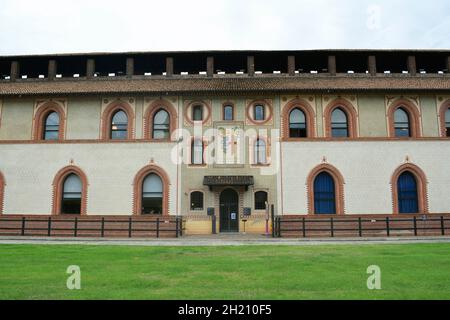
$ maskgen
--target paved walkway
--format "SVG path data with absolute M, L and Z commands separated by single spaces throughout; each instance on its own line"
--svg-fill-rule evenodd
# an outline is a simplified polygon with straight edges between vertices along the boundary
M 218 234 L 220 235 L 200 236 L 185 236 L 180 238 L 160 239 L 146 239 L 126 238 L 122 239 L 112 238 L 69 238 L 47 237 L 18 237 L 0 236 L 0 244 L 50 244 L 59 245 L 63 244 L 80 245 L 120 245 L 143 246 L 229 246 L 252 245 L 296 245 L 300 246 L 311 245 L 329 245 L 352 244 L 394 244 L 417 243 L 450 243 L 450 237 L 392 237 L 386 238 L 382 237 L 376 238 L 316 238 L 312 239 L 298 238 L 291 239 L 287 238 L 272 238 L 261 235 L 227 234 Z

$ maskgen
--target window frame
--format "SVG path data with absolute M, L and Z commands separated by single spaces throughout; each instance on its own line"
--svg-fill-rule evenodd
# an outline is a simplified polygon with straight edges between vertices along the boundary
M 295 107 L 290 110 L 290 111 L 288 115 L 288 130 L 289 134 L 288 137 L 293 139 L 297 139 L 308 138 L 308 125 L 307 116 L 304 111 L 300 108 L 299 107 Z M 303 115 L 304 119 L 304 122 L 292 122 L 291 119 L 292 113 L 297 111 L 299 112 Z M 295 130 L 292 127 L 293 124 L 297 124 L 304 125 L 304 128 L 294 128 L 297 130 L 304 130 L 304 136 L 300 135 L 296 136 L 292 135 L 291 130 Z
M 235 119 L 234 111 L 235 109 L 234 104 L 232 103 L 227 102 L 222 105 L 222 117 L 223 121 L 234 121 Z M 227 108 L 231 108 L 231 118 L 229 119 L 226 118 L 227 114 L 226 110 Z
M 258 190 L 254 192 L 254 210 L 257 211 L 262 210 L 266 210 L 266 206 L 265 202 L 268 202 L 268 192 L 264 190 Z M 261 194 L 264 193 L 265 195 L 265 197 L 264 208 L 261 208 L 261 206 L 257 205 L 257 194 Z
M 112 113 L 109 127 L 110 127 L 109 139 L 112 140 L 127 140 L 129 135 L 128 129 L 129 127 L 129 122 L 130 120 L 125 110 L 121 108 L 118 108 Z M 117 128 L 117 129 L 114 128 L 115 124 L 114 123 L 114 117 L 118 114 L 120 113 L 121 112 L 125 115 L 127 119 L 126 123 L 122 122 L 119 123 L 115 126 L 121 126 L 121 129 Z M 124 138 L 120 137 L 113 137 L 113 133 L 117 133 L 119 132 L 125 132 Z
M 192 139 L 191 137 L 190 157 L 190 165 L 193 166 L 202 166 L 206 164 L 205 161 L 205 156 L 204 152 L 205 148 L 205 140 L 204 142 L 203 138 L 199 138 L 193 137 Z M 200 147 L 197 145 L 196 147 L 195 143 L 199 141 L 201 142 L 202 149 L 201 147 L 201 163 L 196 163 L 196 155 L 196 148 Z
M 330 129 L 331 131 L 331 137 L 334 138 L 343 139 L 348 138 L 350 137 L 349 122 L 349 117 L 347 113 L 344 109 L 339 106 L 338 106 L 332 110 L 331 115 L 330 123 L 331 127 Z M 336 122 L 333 118 L 333 117 L 337 111 L 340 111 L 345 117 L 345 122 Z M 345 130 L 346 135 L 335 135 L 336 130 L 342 131 L 340 130 Z M 343 126 L 345 123 L 345 127 Z
M 102 127 L 101 130 L 102 140 L 115 141 L 123 141 L 130 140 L 134 138 L 134 129 L 135 115 L 134 110 L 131 105 L 121 100 L 117 100 L 107 105 L 102 113 L 101 123 Z M 127 128 L 127 137 L 124 139 L 111 139 L 111 129 L 113 116 L 120 110 L 126 113 L 128 123 Z
M 200 211 L 204 211 L 205 207 L 204 202 L 205 204 L 205 196 L 203 191 L 198 190 L 194 190 L 190 192 L 189 199 L 190 200 L 189 205 L 190 211 L 194 211 L 196 212 Z M 195 206 L 194 207 L 194 203 L 193 196 L 195 195 L 200 196 L 201 194 L 201 200 L 199 199 L 194 199 L 200 201 L 201 201 L 201 206 Z M 198 205 L 198 203 L 196 204 Z
M 171 116 L 169 112 L 164 108 L 159 109 L 153 113 L 152 120 L 152 129 L 151 136 L 152 140 L 170 140 L 171 132 L 170 128 L 171 126 Z M 165 125 L 168 127 L 165 129 L 156 129 L 156 125 L 160 126 L 163 124 L 156 124 L 155 121 L 156 116 L 161 112 L 165 112 L 166 113 L 168 117 L 168 123 L 163 125 Z M 163 138 L 155 138 L 155 131 L 162 131 L 166 133 Z

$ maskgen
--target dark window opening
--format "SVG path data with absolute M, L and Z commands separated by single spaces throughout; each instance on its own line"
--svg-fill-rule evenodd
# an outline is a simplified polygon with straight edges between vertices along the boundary
M 203 119 L 203 106 L 201 105 L 196 105 L 193 107 L 192 116 L 193 121 L 202 121 Z
M 417 186 L 417 182 L 414 176 L 411 172 L 406 171 L 400 175 L 397 182 L 398 194 L 398 203 L 399 213 L 418 213 L 418 201 Z
M 304 112 L 297 108 L 295 108 L 290 112 L 289 117 L 289 137 L 307 137 L 307 133 L 306 118 Z
M 224 106 L 223 115 L 223 120 L 228 121 L 234 120 L 233 119 L 233 106 L 229 105 L 225 105 L 227 106 Z
M 203 202 L 203 192 L 197 191 L 193 192 L 192 192 L 190 196 L 190 210 L 202 210 L 204 209 Z
M 127 139 L 128 137 L 128 119 L 127 115 L 123 110 L 119 110 L 113 115 L 111 123 L 111 139 L 116 140 Z
M 80 214 L 81 212 L 82 185 L 80 178 L 75 174 L 70 174 L 65 178 L 63 185 L 63 193 L 61 211 L 62 214 Z
M 315 178 L 314 183 L 314 206 L 315 214 L 336 214 L 335 193 L 335 185 L 333 177 L 327 172 L 322 172 Z
M 59 114 L 56 112 L 50 112 L 45 119 L 44 130 L 43 139 L 46 140 L 57 140 L 59 137 L 59 121 L 60 123 Z
M 265 109 L 263 105 L 255 105 L 254 108 L 254 120 L 257 121 L 264 121 L 265 119 Z
M 266 164 L 267 161 L 266 156 L 266 144 L 264 140 L 262 139 L 257 139 L 255 143 L 254 150 L 254 159 L 255 159 L 254 163 L 257 164 Z
M 341 109 L 340 108 L 336 108 L 332 113 L 332 117 L 331 121 L 332 137 L 348 137 L 349 135 L 348 125 L 348 121 L 346 113 Z
M 161 178 L 157 174 L 151 173 L 145 178 L 143 182 L 142 195 L 142 214 L 162 214 L 163 190 L 163 186 Z
M 399 108 L 395 111 L 394 115 L 394 119 L 395 137 L 409 137 L 411 136 L 410 127 L 410 122 L 408 114 L 403 108 Z
M 254 198 L 255 196 L 255 202 L 254 204 L 255 210 L 265 210 L 266 208 L 267 197 L 268 198 L 267 192 L 263 191 L 257 191 L 259 192 L 255 192 Z
M 153 119 L 153 131 L 152 135 L 153 139 L 168 139 L 170 134 L 170 117 L 168 113 L 168 112 L 163 109 L 160 109 L 155 115 Z
M 446 135 L 448 137 L 450 137 L 450 108 L 448 109 L 447 110 L 445 114 L 445 119 Z

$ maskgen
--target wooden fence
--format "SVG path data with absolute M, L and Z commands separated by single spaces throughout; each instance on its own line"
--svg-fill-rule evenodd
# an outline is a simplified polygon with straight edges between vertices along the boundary
M 179 217 L 148 217 L 98 216 L 14 216 L 2 215 L 0 218 L 0 236 L 35 236 L 58 237 L 111 237 L 144 238 L 177 237 L 182 236 L 183 232 L 182 219 Z

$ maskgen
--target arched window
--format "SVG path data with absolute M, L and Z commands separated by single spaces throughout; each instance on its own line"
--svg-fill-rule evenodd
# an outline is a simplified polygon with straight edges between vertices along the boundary
M 398 209 L 399 213 L 419 213 L 418 196 L 417 183 L 415 175 L 408 171 L 404 171 L 399 177 L 397 181 L 398 199 Z
M 169 114 L 166 110 L 162 109 L 161 109 L 154 115 L 153 120 L 153 131 L 152 135 L 153 139 L 168 139 L 170 134 L 170 118 Z
M 201 105 L 194 105 L 192 109 L 192 120 L 195 121 L 203 121 L 203 106 Z
M 65 178 L 63 185 L 63 190 L 61 208 L 61 214 L 81 214 L 82 190 L 82 183 L 80 178 L 76 174 L 72 173 Z
M 254 147 L 254 163 L 257 164 L 265 164 L 267 163 L 266 152 L 266 142 L 262 139 L 258 138 L 255 142 Z
M 395 137 L 410 137 L 411 135 L 410 125 L 410 121 L 408 113 L 402 108 L 399 108 L 395 111 L 394 116 L 394 123 Z
M 163 198 L 163 184 L 161 178 L 156 174 L 152 173 L 147 175 L 143 181 L 142 190 L 142 214 L 162 214 Z
M 43 136 L 42 138 L 45 140 L 58 140 L 59 136 L 59 132 L 60 118 L 58 113 L 54 111 L 52 111 L 46 116 L 44 125 Z
M 201 139 L 197 138 L 195 139 L 193 139 L 191 146 L 191 164 L 202 164 L 204 163 L 203 154 L 203 142 Z
M 234 120 L 233 117 L 233 106 L 231 105 L 224 105 L 223 110 L 223 120 L 228 121 Z
M 307 129 L 306 118 L 304 112 L 297 108 L 295 108 L 290 112 L 289 117 L 289 137 L 307 137 Z
M 446 110 L 445 115 L 445 124 L 446 136 L 449 137 L 450 137 L 450 108 Z
M 111 121 L 111 130 L 110 135 L 111 139 L 116 140 L 127 139 L 128 137 L 128 118 L 126 113 L 122 110 L 119 110 L 113 114 Z
M 337 108 L 332 111 L 331 118 L 331 136 L 334 137 L 349 137 L 348 120 L 346 113 L 340 108 Z
M 257 105 L 254 105 L 254 120 L 257 121 L 264 121 L 265 119 L 265 110 L 264 105 L 259 104 L 255 104 Z
M 204 209 L 203 200 L 203 192 L 197 191 L 193 191 L 195 192 L 191 192 L 190 197 L 190 210 L 194 211 L 197 210 L 202 210 Z
M 333 177 L 327 172 L 320 172 L 316 177 L 314 181 L 314 206 L 315 214 L 336 214 L 336 204 L 335 187 L 335 183 Z
M 267 192 L 263 191 L 256 191 L 254 195 L 254 201 L 255 199 L 254 208 L 256 210 L 265 210 L 266 208 L 266 204 L 268 197 Z

